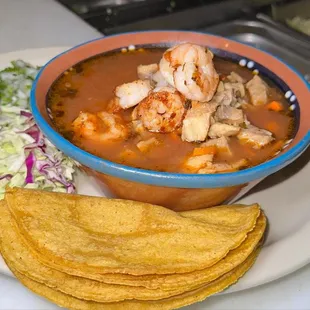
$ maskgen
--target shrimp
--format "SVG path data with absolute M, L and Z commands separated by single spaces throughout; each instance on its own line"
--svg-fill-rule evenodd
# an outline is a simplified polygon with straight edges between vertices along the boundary
M 170 48 L 164 53 L 159 63 L 159 69 L 163 77 L 164 77 L 168 84 L 169 84 L 174 87 L 174 85 L 175 87 L 173 74 L 175 70 L 174 66 L 171 63 L 171 53 L 173 49 L 174 48 Z
M 213 59 L 213 54 L 208 50 L 201 46 L 188 43 L 184 43 L 169 49 L 165 52 L 159 64 L 160 70 L 161 73 L 169 84 L 174 87 L 188 99 L 204 102 L 210 101 L 215 94 L 219 80 L 219 77 L 214 67 L 212 59 Z
M 129 135 L 129 131 L 119 116 L 115 115 L 102 111 L 95 114 L 87 112 L 80 112 L 79 116 L 74 120 L 72 124 L 73 130 L 76 134 L 83 138 L 103 142 L 119 140 L 126 139 Z
M 132 82 L 123 84 L 115 88 L 115 94 L 119 101 L 118 103 L 122 109 L 127 109 L 132 107 L 136 105 L 142 100 L 147 97 L 149 93 L 152 89 L 151 82 L 147 80 L 137 80 Z
M 142 121 L 143 126 L 147 129 L 152 132 L 157 132 L 166 133 L 171 132 L 175 130 L 181 126 L 184 115 L 186 111 L 184 107 L 185 99 L 178 91 L 169 87 L 163 87 L 161 88 L 157 88 L 146 98 L 137 106 L 136 114 L 138 118 Z

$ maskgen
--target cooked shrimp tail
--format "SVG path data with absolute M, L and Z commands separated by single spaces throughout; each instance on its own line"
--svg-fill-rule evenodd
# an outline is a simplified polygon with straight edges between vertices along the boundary
M 148 93 L 152 90 L 151 82 L 148 80 L 137 80 L 132 82 L 123 84 L 117 87 L 116 86 L 115 93 L 116 96 L 119 100 L 119 106 L 123 109 L 127 109 L 133 107 L 139 103 L 142 100 L 147 97 Z
M 169 49 L 164 53 L 159 65 L 160 71 L 168 83 L 173 86 L 188 99 L 195 100 L 203 102 L 210 101 L 215 94 L 219 80 L 219 77 L 213 65 L 213 54 L 209 50 L 197 45 L 188 43 L 184 43 L 176 46 L 176 47 Z

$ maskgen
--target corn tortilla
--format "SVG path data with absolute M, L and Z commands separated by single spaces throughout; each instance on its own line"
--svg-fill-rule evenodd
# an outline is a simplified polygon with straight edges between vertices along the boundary
M 257 245 L 262 236 L 266 223 L 265 216 L 261 214 L 253 231 L 248 236 L 244 243 L 238 248 L 232 251 L 222 260 L 216 264 L 204 270 L 187 274 L 175 275 L 168 275 L 165 280 L 164 275 L 158 276 L 154 276 L 152 280 L 155 281 L 156 277 L 160 277 L 162 282 L 166 284 L 165 289 L 169 288 L 169 282 L 173 283 L 173 288 L 165 291 L 160 289 L 154 290 L 141 287 L 133 287 L 121 285 L 115 285 L 107 284 L 87 279 L 69 275 L 50 268 L 42 264 L 36 260 L 23 242 L 15 226 L 9 211 L 4 201 L 0 203 L 0 235 L 2 235 L 2 254 L 5 259 L 16 270 L 24 276 L 67 294 L 74 296 L 78 298 L 100 302 L 112 302 L 131 299 L 146 300 L 155 300 L 177 295 L 190 290 L 194 289 L 215 279 L 234 268 L 241 263 L 247 258 Z
M 30 279 L 19 273 L 11 267 L 14 274 L 24 285 L 37 294 L 44 297 L 60 306 L 73 309 L 86 310 L 128 310 L 162 310 L 175 309 L 201 301 L 212 295 L 221 291 L 238 281 L 254 263 L 259 252 L 258 248 L 240 265 L 225 275 L 203 287 L 180 295 L 165 299 L 154 301 L 138 301 L 134 300 L 130 301 L 125 301 L 113 303 L 100 303 L 78 299 L 69 295 L 62 293 Z
M 192 285 L 195 286 L 204 283 L 211 282 L 237 266 L 245 260 L 255 248 L 260 240 L 262 240 L 266 227 L 267 221 L 265 216 L 262 211 L 261 214 L 257 220 L 256 226 L 248 235 L 245 241 L 237 248 L 231 251 L 221 260 L 215 264 L 207 268 L 187 273 L 181 273 L 162 275 L 147 275 L 137 276 L 122 274 L 104 274 L 104 283 L 119 284 L 131 286 L 143 286 L 152 289 L 156 289 L 169 290 L 186 286 L 187 287 Z
M 9 208 L 25 241 L 38 260 L 50 267 L 75 275 L 104 281 L 104 273 L 124 273 L 132 275 L 163 274 L 184 273 L 203 269 L 213 265 L 227 255 L 229 251 L 238 247 L 245 239 L 248 234 L 254 227 L 261 210 L 258 205 L 254 205 L 246 207 L 218 207 L 216 212 L 221 219 L 225 218 L 228 208 L 233 225 L 229 226 L 213 217 L 208 216 L 208 209 L 199 211 L 199 221 L 186 216 L 186 212 L 179 214 L 167 209 L 158 206 L 130 201 L 118 200 L 111 200 L 102 198 L 63 194 L 23 189 L 9 189 L 5 196 Z M 198 216 L 197 211 L 189 212 Z

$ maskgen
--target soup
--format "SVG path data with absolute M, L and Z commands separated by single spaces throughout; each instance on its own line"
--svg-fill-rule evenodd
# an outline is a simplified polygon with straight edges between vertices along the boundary
M 217 57 L 205 48 L 190 44 L 182 44 L 167 51 L 161 48 L 149 49 L 139 49 L 100 55 L 78 64 L 68 70 L 57 80 L 49 91 L 48 104 L 55 127 L 66 138 L 79 147 L 95 155 L 114 162 L 143 169 L 170 172 L 195 173 L 217 173 L 234 171 L 259 164 L 274 156 L 291 136 L 293 127 L 293 118 L 287 102 L 280 90 L 269 81 L 234 63 Z

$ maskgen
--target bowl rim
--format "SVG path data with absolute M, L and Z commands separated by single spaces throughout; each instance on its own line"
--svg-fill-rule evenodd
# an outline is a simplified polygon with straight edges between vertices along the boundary
M 102 37 L 87 41 L 77 45 L 57 55 L 48 61 L 40 70 L 33 83 L 30 95 L 30 105 L 33 116 L 38 126 L 51 142 L 60 150 L 78 162 L 96 171 L 126 180 L 150 185 L 180 188 L 214 188 L 232 186 L 243 184 L 256 180 L 261 179 L 279 170 L 294 160 L 307 148 L 310 143 L 310 130 L 306 133 L 298 143 L 290 149 L 276 157 L 260 164 L 246 169 L 228 173 L 210 174 L 190 174 L 161 172 L 137 168 L 116 163 L 91 154 L 76 146 L 66 139 L 50 126 L 41 114 L 36 103 L 36 96 L 37 84 L 44 70 L 48 66 L 55 60 L 63 55 L 80 47 L 99 40 L 105 40 L 111 37 L 123 36 L 127 34 L 160 33 L 172 32 L 200 34 L 217 38 L 223 38 L 223 37 L 205 32 L 180 30 L 151 30 L 149 31 L 141 31 L 129 32 Z M 306 86 L 310 92 L 310 85 L 297 70 L 276 56 L 270 53 L 232 39 L 225 38 L 226 40 L 234 42 L 240 45 L 253 48 L 272 57 L 290 69 Z

